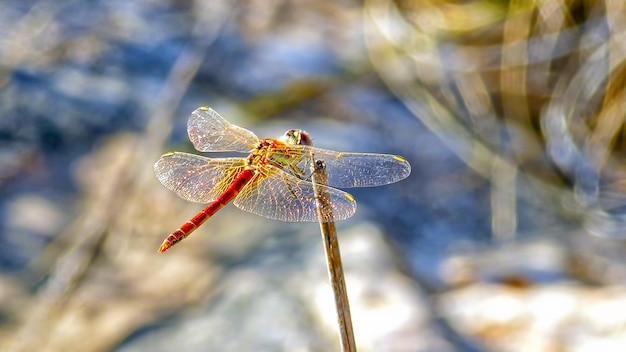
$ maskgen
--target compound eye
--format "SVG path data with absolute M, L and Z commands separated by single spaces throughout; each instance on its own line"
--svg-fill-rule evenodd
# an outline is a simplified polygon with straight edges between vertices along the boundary
M 311 146 L 313 145 L 312 140 L 309 134 L 305 131 L 301 130 L 297 130 L 298 136 L 299 136 L 298 140 L 298 144 L 304 145 Z

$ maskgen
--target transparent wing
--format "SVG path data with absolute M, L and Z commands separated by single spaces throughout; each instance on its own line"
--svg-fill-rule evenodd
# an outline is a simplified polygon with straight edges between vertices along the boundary
M 216 199 L 220 194 L 224 192 L 240 172 L 244 169 L 245 159 L 239 158 L 226 158 L 212 159 L 192 154 L 177 152 L 164 154 L 155 164 L 154 169 L 157 178 L 165 187 L 173 191 L 182 198 L 188 201 L 200 203 L 208 203 Z
M 265 165 L 262 172 L 258 172 L 234 200 L 233 204 L 240 209 L 251 213 L 272 219 L 291 222 L 316 222 L 320 221 L 318 216 L 315 196 L 312 183 L 297 178 L 269 165 Z M 321 219 L 322 223 L 334 220 L 343 220 L 352 216 L 356 210 L 356 203 L 353 197 L 349 194 L 340 190 L 320 185 L 323 190 L 329 194 L 333 212 L 334 219 Z
M 380 186 L 396 182 L 408 177 L 411 171 L 411 167 L 407 160 L 399 156 L 386 154 L 339 152 L 301 145 L 294 145 L 284 144 L 283 150 L 277 151 L 289 157 L 285 158 L 291 161 L 290 165 L 284 167 L 285 171 L 299 178 L 307 178 L 311 173 L 311 164 L 316 160 L 323 160 L 325 164 L 329 186 L 343 188 Z
M 205 107 L 200 107 L 191 113 L 188 123 L 188 131 L 189 137 L 196 149 L 203 152 L 222 152 L 226 151 L 245 152 L 249 152 L 257 146 L 259 142 L 258 137 L 252 132 L 238 126 L 231 124 L 211 108 Z

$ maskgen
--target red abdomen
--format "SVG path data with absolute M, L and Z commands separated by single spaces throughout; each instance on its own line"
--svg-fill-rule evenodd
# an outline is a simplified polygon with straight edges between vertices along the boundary
M 250 169 L 244 169 L 224 192 L 215 200 L 195 216 L 184 224 L 165 239 L 158 250 L 159 253 L 163 253 L 172 246 L 188 236 L 198 227 L 204 222 L 235 197 L 251 179 L 254 175 L 254 171 Z

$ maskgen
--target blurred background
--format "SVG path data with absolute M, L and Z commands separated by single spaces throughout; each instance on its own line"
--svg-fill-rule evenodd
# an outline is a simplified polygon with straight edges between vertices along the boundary
M 201 209 L 163 188 L 153 175 L 152 164 L 167 150 L 194 152 L 186 134 L 186 119 L 195 108 L 208 104 L 232 122 L 267 138 L 295 127 L 309 131 L 318 147 L 336 150 L 400 154 L 410 160 L 413 173 L 403 182 L 383 187 L 349 190 L 359 202 L 358 214 L 338 226 L 357 344 L 360 351 L 626 351 L 626 167 L 625 104 L 626 6 L 622 1 L 430 1 L 310 1 L 92 0 L 7 0 L 0 2 L 0 332 L 0 351 L 339 351 L 334 305 L 317 224 L 275 222 L 227 206 L 183 242 L 161 256 L 156 251 L 162 240 Z

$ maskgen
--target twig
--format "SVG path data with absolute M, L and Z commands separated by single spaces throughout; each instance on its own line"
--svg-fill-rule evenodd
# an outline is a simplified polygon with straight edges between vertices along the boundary
M 338 318 L 341 346 L 343 352 L 356 352 L 356 348 L 347 293 L 339 247 L 337 239 L 333 213 L 329 195 L 321 185 L 326 185 L 328 178 L 325 168 L 325 164 L 322 160 L 318 160 L 314 163 L 313 170 L 313 179 L 314 191 L 317 202 L 317 209 L 327 262 L 330 282 L 333 289 Z

